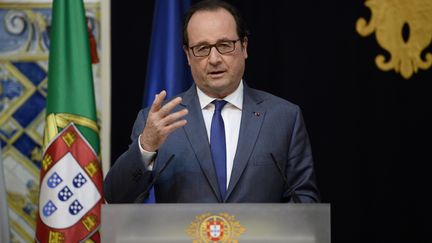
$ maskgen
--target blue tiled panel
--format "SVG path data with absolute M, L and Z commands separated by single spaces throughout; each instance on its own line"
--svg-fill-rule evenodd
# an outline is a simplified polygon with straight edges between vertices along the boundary
M 10 130 L 6 131 L 8 130 L 2 130 L 0 127 L 0 134 L 7 138 L 7 139 L 11 139 L 18 131 L 18 129 Z
M 14 66 L 21 72 L 36 86 L 42 81 L 44 80 L 47 74 L 46 73 L 40 66 L 33 62 L 13 62 Z
M 32 151 L 36 148 L 40 149 L 40 146 L 31 138 L 26 134 L 25 133 L 21 136 L 20 136 L 18 140 L 13 144 L 16 149 L 21 152 L 24 156 L 28 157 L 28 159 L 33 161 L 34 164 L 39 168 L 40 168 L 40 162 L 39 162 L 32 160 L 32 156 Z
M 38 92 L 35 92 L 15 113 L 13 116 L 21 125 L 24 128 L 33 121 L 40 112 L 45 108 L 46 102 L 45 98 Z
M 23 92 L 23 87 L 21 83 L 20 83 L 15 79 L 2 79 L 1 81 L 0 79 L 0 84 L 2 92 L 0 94 L 0 99 L 5 99 L 12 100 L 15 98 L 20 96 Z

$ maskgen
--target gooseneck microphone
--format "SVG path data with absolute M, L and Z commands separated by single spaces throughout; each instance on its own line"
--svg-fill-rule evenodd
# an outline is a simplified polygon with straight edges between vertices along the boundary
M 270 153 L 271 157 L 272 157 L 272 161 L 273 161 L 286 186 L 288 186 L 289 185 L 288 180 L 279 164 L 278 165 L 277 161 L 274 156 L 273 153 Z M 294 203 L 301 203 L 300 199 L 299 198 L 294 189 L 289 193 Z
M 147 198 L 149 193 L 151 189 L 155 184 L 159 178 L 161 174 L 168 165 L 172 160 L 174 158 L 174 154 L 172 154 L 164 164 L 162 167 L 156 174 L 151 182 L 144 191 L 137 196 L 137 197 L 134 201 L 134 203 L 143 203 L 144 199 Z

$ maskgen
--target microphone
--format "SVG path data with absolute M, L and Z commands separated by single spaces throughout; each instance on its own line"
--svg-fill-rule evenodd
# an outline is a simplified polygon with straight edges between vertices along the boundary
M 174 158 L 174 154 L 172 154 L 164 164 L 162 167 L 153 178 L 153 179 L 151 182 L 143 192 L 139 194 L 135 200 L 134 199 L 134 203 L 143 203 L 144 199 L 147 197 L 148 197 L 149 192 L 151 189 L 155 184 L 159 178 L 164 169 L 165 169 L 172 160 Z
M 285 185 L 289 185 L 288 180 L 283 172 L 281 167 L 280 166 L 277 162 L 273 154 L 274 153 L 270 153 L 270 154 L 275 165 L 285 184 Z M 293 200 L 294 203 L 301 203 L 301 202 L 298 196 L 293 189 L 289 194 Z

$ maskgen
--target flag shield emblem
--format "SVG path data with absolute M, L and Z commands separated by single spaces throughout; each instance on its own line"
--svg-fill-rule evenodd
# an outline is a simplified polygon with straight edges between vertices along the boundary
M 94 165 L 98 158 L 90 146 L 72 122 L 51 142 L 44 153 L 44 157 L 51 157 L 51 162 L 42 167 L 41 174 L 41 186 L 39 207 L 38 230 L 38 239 L 43 242 L 48 241 L 53 232 L 60 233 L 62 237 L 65 241 L 78 242 L 83 240 L 99 228 L 100 222 L 99 214 L 102 201 L 102 175 L 100 167 L 95 174 Z M 92 173 L 88 173 L 85 167 L 93 167 Z M 88 222 L 84 223 L 90 219 L 92 223 L 90 228 Z M 67 137 L 72 139 L 63 139 Z
M 208 236 L 210 240 L 215 241 L 219 241 L 223 236 L 223 222 L 219 221 L 220 222 L 214 221 L 210 221 L 209 223 L 208 221 L 207 232 Z

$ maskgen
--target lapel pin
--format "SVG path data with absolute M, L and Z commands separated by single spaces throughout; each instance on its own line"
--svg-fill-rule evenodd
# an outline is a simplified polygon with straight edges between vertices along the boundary
M 261 115 L 260 112 L 254 112 L 254 115 L 258 117 Z

